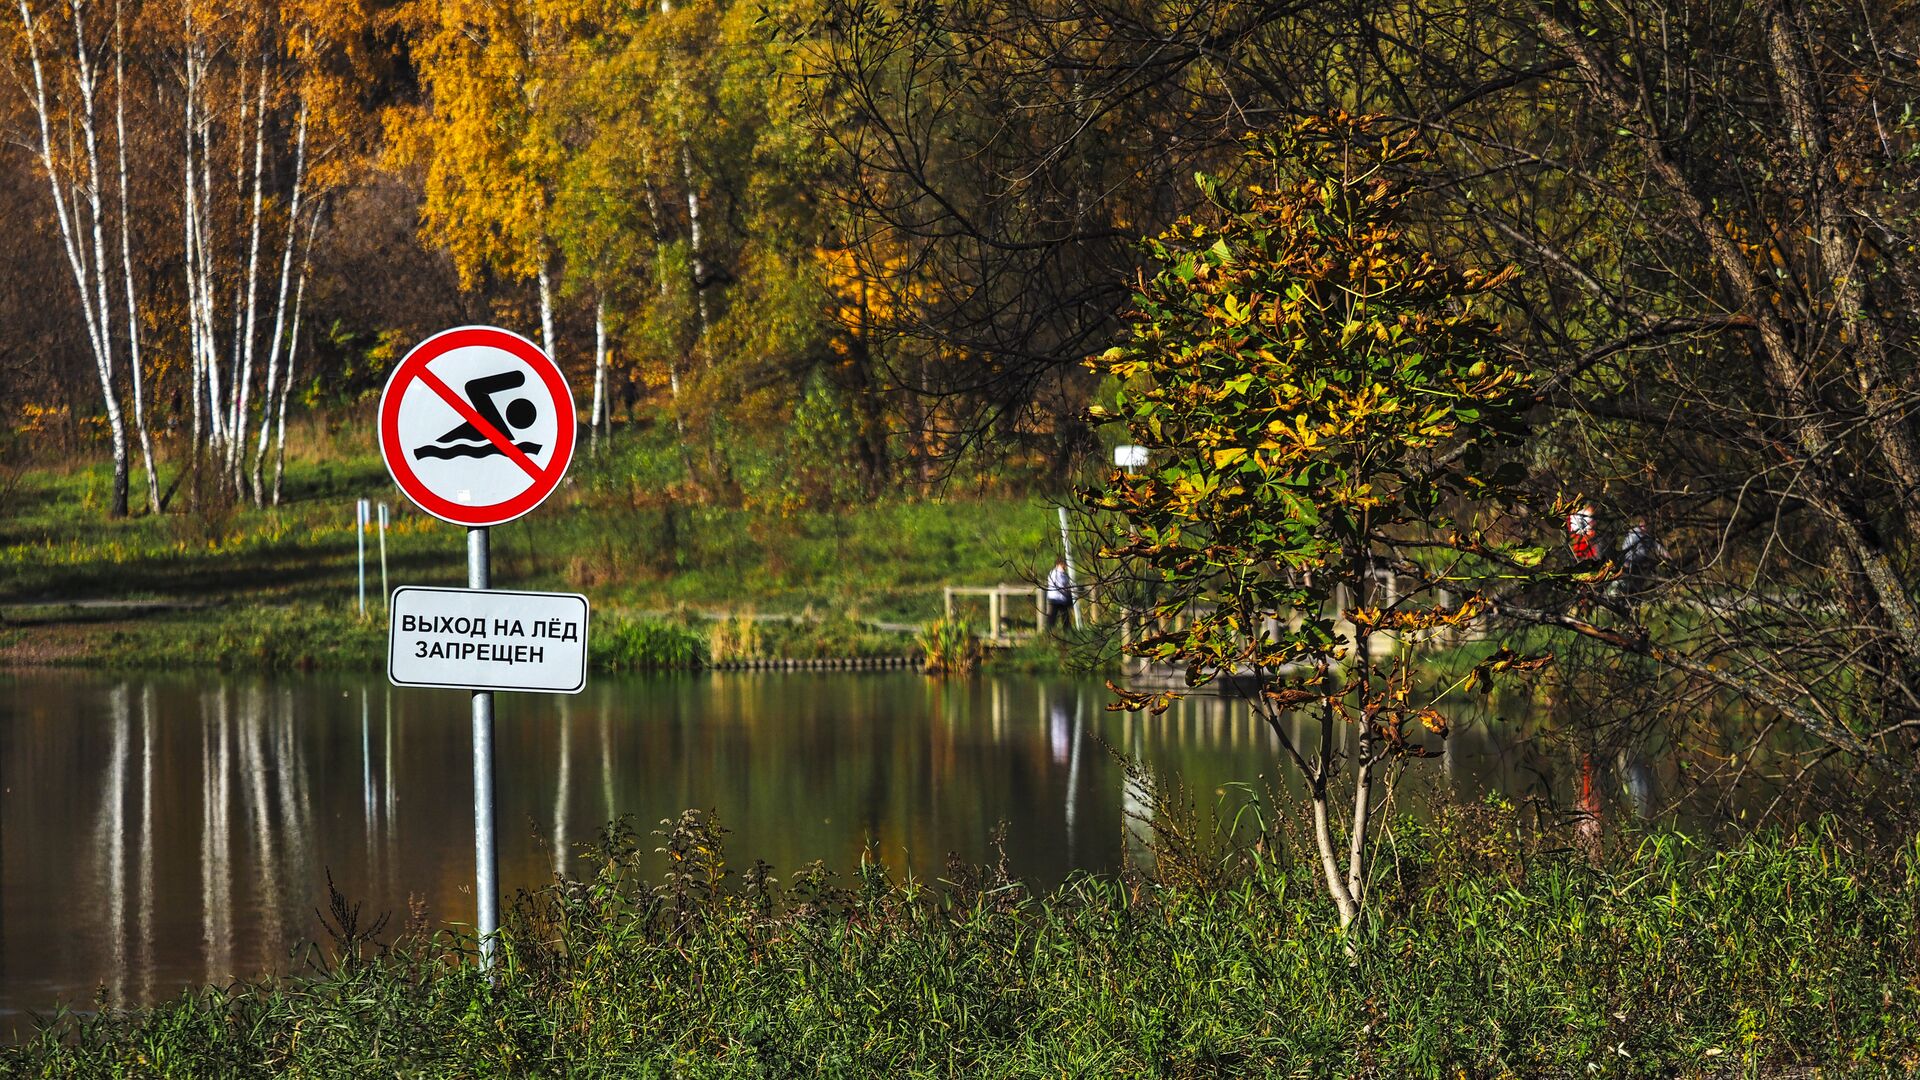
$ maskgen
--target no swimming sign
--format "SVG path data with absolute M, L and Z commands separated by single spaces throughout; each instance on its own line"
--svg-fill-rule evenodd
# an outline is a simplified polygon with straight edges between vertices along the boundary
M 442 331 L 419 344 L 396 366 L 383 391 L 378 414 L 379 443 L 387 468 L 400 489 L 425 512 L 460 526 L 481 527 L 510 522 L 535 508 L 555 489 L 570 463 L 575 441 L 576 418 L 570 387 L 553 361 L 528 340 L 499 328 L 471 326 Z

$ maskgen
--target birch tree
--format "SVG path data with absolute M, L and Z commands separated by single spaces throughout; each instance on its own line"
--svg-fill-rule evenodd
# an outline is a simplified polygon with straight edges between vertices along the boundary
M 284 462 L 285 411 L 292 384 L 292 361 L 318 208 L 328 192 L 351 180 L 370 126 L 352 87 L 362 68 L 355 43 L 368 22 L 358 6 L 321 3 L 198 5 L 189 0 L 179 9 L 182 38 L 180 77 L 184 138 L 182 198 L 183 249 L 194 394 L 196 462 L 203 417 L 206 449 L 222 483 L 264 505 L 269 496 L 264 462 L 275 443 Z M 278 466 L 271 496 L 279 498 Z
M 33 148 L 48 185 L 56 228 L 72 278 L 101 393 L 113 458 L 112 516 L 123 517 L 128 513 L 128 441 L 118 388 L 114 320 L 109 298 L 111 273 L 106 255 L 107 209 L 103 201 L 109 182 L 101 168 L 102 119 L 100 115 L 103 69 L 115 21 L 101 18 L 84 0 L 69 0 L 61 14 L 37 10 L 31 0 L 14 0 L 18 32 L 14 60 L 26 69 L 24 81 L 38 136 Z M 128 331 L 137 336 L 137 319 Z
M 129 183 L 126 114 L 126 15 L 121 4 L 115 3 L 114 21 L 115 143 L 118 187 L 120 250 L 127 325 L 128 370 L 135 431 L 139 441 L 148 498 L 148 513 L 158 513 L 163 509 L 151 433 L 147 419 L 144 369 L 141 346 L 142 319 L 135 287 L 131 218 L 128 193 Z

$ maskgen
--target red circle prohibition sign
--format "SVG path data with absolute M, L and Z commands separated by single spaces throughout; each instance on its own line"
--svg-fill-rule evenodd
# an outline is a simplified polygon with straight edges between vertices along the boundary
M 488 326 L 467 326 L 442 331 L 417 344 L 391 373 L 380 399 L 377 424 L 381 452 L 390 475 L 403 493 L 429 514 L 460 526 L 483 527 L 509 522 L 533 510 L 551 494 L 569 466 L 576 439 L 576 417 L 571 390 L 556 364 L 531 341 L 508 331 Z M 416 382 L 450 407 L 502 456 L 528 475 L 530 486 L 504 501 L 482 504 L 459 502 L 434 489 L 415 472 L 398 430 L 401 404 Z M 495 349 L 509 354 L 532 369 L 544 387 L 555 415 L 554 447 L 546 465 L 538 465 L 511 438 L 429 368 L 430 362 L 454 350 L 475 347 Z

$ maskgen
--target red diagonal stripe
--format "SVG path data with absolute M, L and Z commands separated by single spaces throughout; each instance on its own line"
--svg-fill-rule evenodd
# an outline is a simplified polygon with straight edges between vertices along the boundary
M 445 401 L 470 424 L 527 473 L 535 483 L 541 482 L 544 475 L 539 466 L 526 454 L 478 413 L 471 404 L 454 391 L 428 368 L 422 364 L 418 378 Z

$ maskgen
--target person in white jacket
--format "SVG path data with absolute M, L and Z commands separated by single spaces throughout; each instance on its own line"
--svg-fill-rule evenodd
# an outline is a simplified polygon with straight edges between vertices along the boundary
M 1046 616 L 1046 628 L 1051 631 L 1062 625 L 1072 626 L 1073 588 L 1072 577 L 1063 558 L 1057 560 L 1045 582 Z

